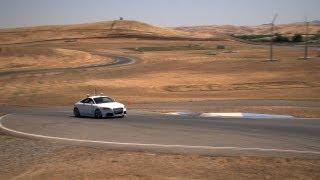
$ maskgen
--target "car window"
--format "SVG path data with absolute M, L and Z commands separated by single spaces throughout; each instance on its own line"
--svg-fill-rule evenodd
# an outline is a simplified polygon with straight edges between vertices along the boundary
M 94 105 L 94 102 L 91 98 L 87 98 L 79 102 L 88 104 L 93 103 Z
M 85 99 L 79 102 L 84 103 L 88 103 L 90 99 L 88 98 Z
M 97 97 L 99 98 L 94 98 L 94 101 L 97 103 L 95 104 L 108 103 L 113 102 L 115 101 L 111 98 L 107 97 Z
M 87 103 L 89 103 L 90 105 L 90 103 L 94 104 L 94 101 L 91 99 L 89 99 Z

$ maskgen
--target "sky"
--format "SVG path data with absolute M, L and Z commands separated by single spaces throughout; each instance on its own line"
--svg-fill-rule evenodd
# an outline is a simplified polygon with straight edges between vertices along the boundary
M 71 24 L 113 20 L 123 16 L 126 19 L 142 21 L 156 25 L 167 26 L 216 25 L 229 24 L 238 25 L 255 25 L 264 24 L 270 22 L 274 14 L 279 13 L 278 23 L 302 22 L 307 17 L 311 20 L 320 20 L 320 0 L 0 0 L 0 28 L 29 26 L 59 24 Z

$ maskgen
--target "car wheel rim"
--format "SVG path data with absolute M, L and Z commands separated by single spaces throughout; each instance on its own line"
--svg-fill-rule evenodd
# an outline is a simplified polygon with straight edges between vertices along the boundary
M 95 117 L 97 118 L 101 118 L 102 116 L 101 112 L 97 111 L 95 113 Z
M 78 109 L 75 109 L 74 111 L 74 115 L 78 117 L 80 114 Z

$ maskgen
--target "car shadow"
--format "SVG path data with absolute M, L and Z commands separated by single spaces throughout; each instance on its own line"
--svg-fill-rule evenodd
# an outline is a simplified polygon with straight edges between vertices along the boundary
M 109 119 L 107 120 L 118 119 L 122 119 L 125 117 L 106 117 L 98 119 L 93 117 L 87 116 L 75 117 L 77 116 L 71 115 L 68 117 L 75 119 L 89 119 L 100 120 L 104 120 Z

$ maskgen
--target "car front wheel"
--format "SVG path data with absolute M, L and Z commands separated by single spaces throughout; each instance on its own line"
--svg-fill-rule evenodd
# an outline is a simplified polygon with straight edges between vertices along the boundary
M 101 119 L 102 118 L 102 114 L 100 110 L 98 108 L 97 110 L 96 108 L 94 117 L 97 119 Z
M 73 111 L 75 117 L 81 117 L 79 109 L 75 107 Z

